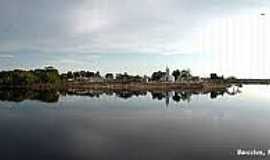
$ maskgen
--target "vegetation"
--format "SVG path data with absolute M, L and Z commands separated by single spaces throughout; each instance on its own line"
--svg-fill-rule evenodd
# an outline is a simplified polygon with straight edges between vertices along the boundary
M 143 81 L 143 78 L 138 75 L 135 76 L 131 75 L 130 75 L 126 72 L 123 74 L 117 74 L 115 78 L 115 81 L 120 82 L 139 82 Z
M 3 89 L 5 90 L 0 90 L 0 101 L 8 101 L 21 102 L 27 99 L 32 100 L 38 100 L 43 102 L 52 103 L 56 102 L 59 100 L 59 96 L 60 96 L 56 90 L 50 90 L 39 92 L 41 91 L 36 91 L 25 89 L 6 89 L 8 90 Z
M 180 70 L 178 68 L 176 71 L 175 69 L 172 73 L 172 74 L 174 77 L 176 81 L 180 75 Z
M 112 73 L 108 73 L 105 75 L 105 79 L 112 80 L 114 79 L 114 75 Z
M 159 71 L 155 72 L 154 71 L 151 77 L 151 80 L 154 81 L 159 81 L 165 74 L 165 72 Z
M 210 82 L 221 83 L 225 82 L 223 76 L 219 77 L 216 73 L 212 73 L 209 78 L 202 78 L 191 75 L 190 69 L 184 70 L 175 69 L 170 76 L 169 69 L 166 69 L 166 72 L 158 71 L 152 73 L 151 77 L 146 76 L 142 77 L 138 75 L 131 75 L 126 72 L 123 74 L 119 73 L 119 74 L 106 73 L 103 78 L 99 71 L 94 72 L 88 71 L 80 71 L 74 72 L 70 71 L 66 73 L 59 74 L 58 70 L 50 66 L 43 69 L 27 70 L 29 71 L 16 69 L 12 71 L 4 71 L 0 72 L 0 87 L 3 88 L 7 87 L 16 88 L 16 87 L 21 88 L 27 87 L 36 88 L 48 88 L 52 89 L 56 87 L 64 87 L 70 85 L 82 84 L 76 82 L 85 82 L 85 84 L 93 82 L 102 84 L 107 82 L 124 83 L 136 82 L 136 83 L 153 81 L 154 82 L 173 82 L 173 80 L 169 80 L 169 76 L 177 82 L 185 83 L 198 82 L 203 82 L 201 81 Z M 234 77 L 229 77 L 226 82 L 238 80 Z
M 39 69 L 27 71 L 23 70 L 5 71 L 0 72 L 0 85 L 7 85 L 11 86 L 20 85 L 24 85 L 41 84 L 39 83 L 48 84 L 59 84 L 61 83 L 61 79 L 59 74 L 57 70 L 52 67 L 46 67 L 43 69 Z

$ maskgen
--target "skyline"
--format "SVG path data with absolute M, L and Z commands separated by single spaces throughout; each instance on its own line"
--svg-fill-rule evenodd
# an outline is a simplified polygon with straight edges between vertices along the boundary
M 157 0 L 136 1 L 126 0 L 116 0 L 112 1 L 106 0 L 84 0 L 76 1 L 66 0 L 48 1 L 43 0 L 39 1 L 29 0 L 23 2 L 19 0 L 2 0 L 0 4 L 0 70 L 9 70 L 17 68 L 29 69 L 42 67 L 48 65 L 54 66 L 62 72 L 85 70 L 98 71 L 102 73 L 113 72 L 111 73 L 126 72 L 133 74 L 148 75 L 157 70 L 163 70 L 167 65 L 171 70 L 178 69 L 191 69 L 193 75 L 206 76 L 213 72 L 227 76 L 233 75 L 240 78 L 270 78 L 270 63 L 268 63 L 270 47 L 267 43 L 270 39 L 270 31 L 266 29 L 270 27 L 270 2 L 266 0 L 259 1 L 253 0 L 218 1 L 210 0 L 171 0 L 167 1 Z M 260 13 L 265 13 L 264 17 Z

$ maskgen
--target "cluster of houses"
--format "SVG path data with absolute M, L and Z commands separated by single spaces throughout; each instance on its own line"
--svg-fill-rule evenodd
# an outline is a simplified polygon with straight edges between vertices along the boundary
M 62 76 L 70 82 L 75 81 L 79 81 L 96 82 L 103 82 L 103 79 L 99 72 L 91 72 L 87 71 L 71 72 L 71 71 L 66 74 L 62 74 Z
M 193 76 L 190 72 L 190 70 L 180 70 L 182 71 L 176 70 L 172 72 L 174 73 L 170 74 L 170 70 L 167 66 L 165 72 L 160 71 L 156 72 L 153 73 L 151 79 L 153 81 L 170 82 L 200 82 L 202 80 L 201 78 L 197 76 Z
M 99 74 L 101 73 L 97 72 L 81 71 L 77 72 L 70 72 L 62 74 L 62 78 L 65 79 L 70 82 L 109 82 L 147 82 L 149 79 L 150 78 L 146 76 L 142 77 L 138 75 L 134 76 L 129 74 L 125 72 L 124 74 L 118 73 L 120 74 L 107 73 L 104 77 Z
M 62 74 L 63 78 L 70 82 L 78 82 L 76 81 L 85 82 L 148 82 L 152 81 L 165 82 L 200 82 L 206 80 L 219 80 L 223 79 L 223 76 L 221 77 L 214 73 L 210 74 L 210 78 L 201 78 L 197 76 L 192 76 L 192 75 L 189 70 L 183 70 L 181 71 L 177 70 L 170 74 L 170 69 L 166 66 L 165 72 L 159 71 L 153 73 L 151 77 L 145 75 L 143 77 L 138 75 L 134 76 L 127 73 L 120 73 L 116 74 L 110 73 L 105 74 L 105 77 L 101 76 L 99 72 L 80 71 L 78 72 L 69 72 Z

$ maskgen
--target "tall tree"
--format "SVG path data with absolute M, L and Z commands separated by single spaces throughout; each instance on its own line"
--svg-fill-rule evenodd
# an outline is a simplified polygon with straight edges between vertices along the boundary
M 151 75 L 151 80 L 154 81 L 160 81 L 163 75 L 164 74 L 160 71 L 156 72 L 153 72 L 152 77 Z
M 68 71 L 67 74 L 67 78 L 69 79 L 73 79 L 74 77 L 73 78 L 73 73 L 70 71 Z
M 178 68 L 176 71 L 175 69 L 172 73 L 172 74 L 174 77 L 176 81 L 180 75 L 180 70 Z

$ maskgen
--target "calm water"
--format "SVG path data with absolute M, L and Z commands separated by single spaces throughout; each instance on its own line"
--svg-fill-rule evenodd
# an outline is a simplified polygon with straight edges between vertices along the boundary
M 15 159 L 21 160 L 26 159 L 43 160 L 66 160 L 70 159 L 79 160 L 96 160 L 109 159 L 122 160 L 153 159 L 157 160 L 182 159 L 186 160 L 193 159 L 247 159 L 251 157 L 239 157 L 234 154 L 238 148 L 249 149 L 270 149 L 270 86 L 245 86 L 239 90 L 231 90 L 230 92 L 200 93 L 187 92 L 153 93 L 146 92 L 138 93 L 121 92 L 115 93 L 80 93 L 80 96 L 69 93 L 65 95 L 56 93 L 32 93 L 28 91 L 0 91 L 0 158 L 4 160 Z

